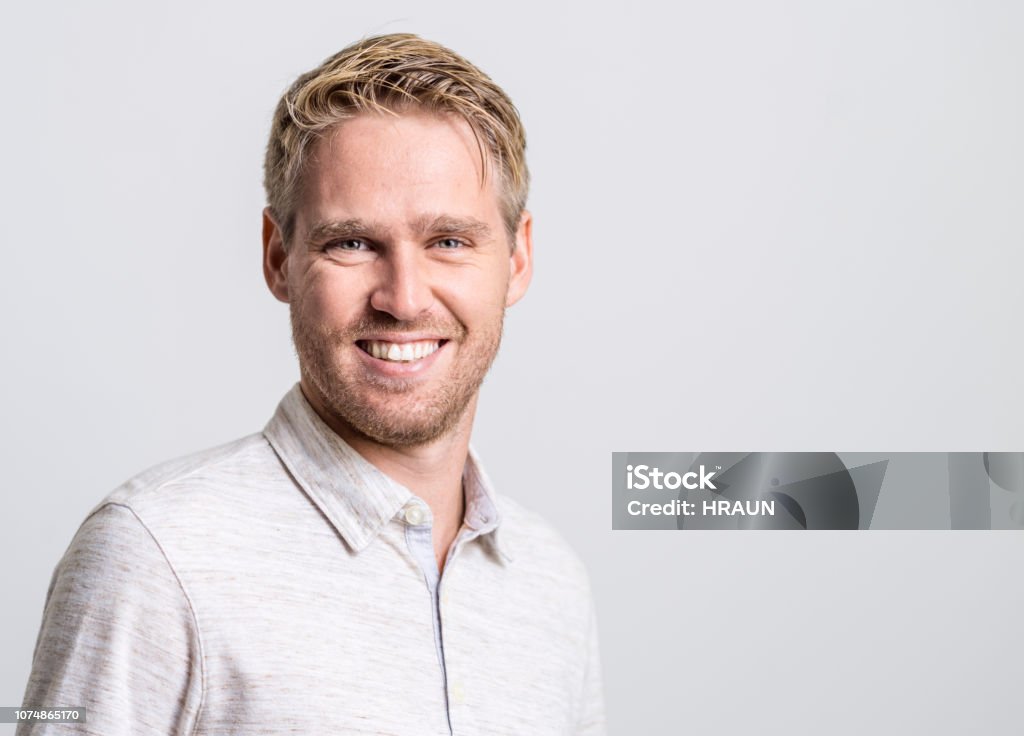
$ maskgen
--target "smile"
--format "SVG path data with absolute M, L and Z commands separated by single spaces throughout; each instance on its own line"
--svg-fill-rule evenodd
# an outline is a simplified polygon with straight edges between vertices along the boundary
M 362 350 L 375 358 L 390 362 L 411 362 L 420 360 L 427 357 L 437 351 L 446 340 L 429 340 L 400 343 L 376 340 L 360 340 L 355 343 Z

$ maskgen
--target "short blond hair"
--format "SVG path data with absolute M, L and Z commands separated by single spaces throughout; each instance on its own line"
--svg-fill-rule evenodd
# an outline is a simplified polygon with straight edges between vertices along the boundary
M 446 47 L 411 34 L 390 34 L 364 38 L 325 60 L 320 66 L 300 76 L 283 95 L 275 111 L 264 164 L 264 184 L 271 213 L 281 229 L 286 246 L 291 241 L 295 225 L 295 208 L 299 196 L 304 166 L 315 141 L 341 122 L 364 112 L 399 114 L 412 108 L 459 116 L 471 126 L 479 148 L 484 179 L 495 167 L 503 221 L 513 241 L 527 198 L 529 175 L 525 158 L 525 133 L 517 110 L 505 92 L 475 66 Z

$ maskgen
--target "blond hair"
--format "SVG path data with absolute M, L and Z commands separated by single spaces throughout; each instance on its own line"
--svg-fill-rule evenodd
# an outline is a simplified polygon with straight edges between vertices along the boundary
M 399 114 L 411 108 L 459 116 L 470 125 L 478 146 L 485 180 L 493 166 L 497 170 L 502 218 L 513 241 L 527 197 L 529 175 L 525 158 L 525 133 L 516 109 L 506 93 L 476 67 L 446 47 L 411 34 L 389 34 L 362 39 L 324 61 L 320 66 L 300 76 L 281 98 L 275 111 L 264 164 L 264 184 L 270 210 L 288 245 L 295 228 L 295 212 L 304 166 L 315 141 L 341 122 L 364 112 Z

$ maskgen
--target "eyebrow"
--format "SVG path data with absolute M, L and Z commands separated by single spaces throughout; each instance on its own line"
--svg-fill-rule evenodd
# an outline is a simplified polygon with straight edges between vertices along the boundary
M 374 238 L 387 238 L 391 233 L 391 229 L 378 223 L 367 222 L 357 218 L 350 218 L 341 220 L 331 220 L 318 222 L 311 227 L 305 240 L 309 244 L 314 245 L 327 240 L 361 237 Z M 486 223 L 471 217 L 459 217 L 448 215 L 420 217 L 411 222 L 411 228 L 416 235 L 423 236 L 448 234 L 485 239 L 491 236 L 491 229 Z
M 359 236 L 367 236 L 370 231 L 380 232 L 380 228 L 372 226 L 356 218 L 341 220 L 321 221 L 311 227 L 306 237 L 306 243 L 313 245 L 328 240 L 351 238 Z
M 487 224 L 474 218 L 464 218 L 445 215 L 440 215 L 431 219 L 427 217 L 420 218 L 413 222 L 413 228 L 419 235 L 449 234 L 470 236 L 480 238 L 485 238 L 491 236 L 491 229 Z

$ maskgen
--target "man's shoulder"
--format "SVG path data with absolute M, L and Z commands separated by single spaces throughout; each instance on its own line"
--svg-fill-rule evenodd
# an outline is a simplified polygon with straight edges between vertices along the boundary
M 141 518 L 156 521 L 168 515 L 184 518 L 194 513 L 208 513 L 219 504 L 236 505 L 241 494 L 256 495 L 260 486 L 281 476 L 276 455 L 262 433 L 255 433 L 228 443 L 160 463 L 130 478 L 112 491 L 95 506 L 93 512 L 113 503 L 126 507 Z

